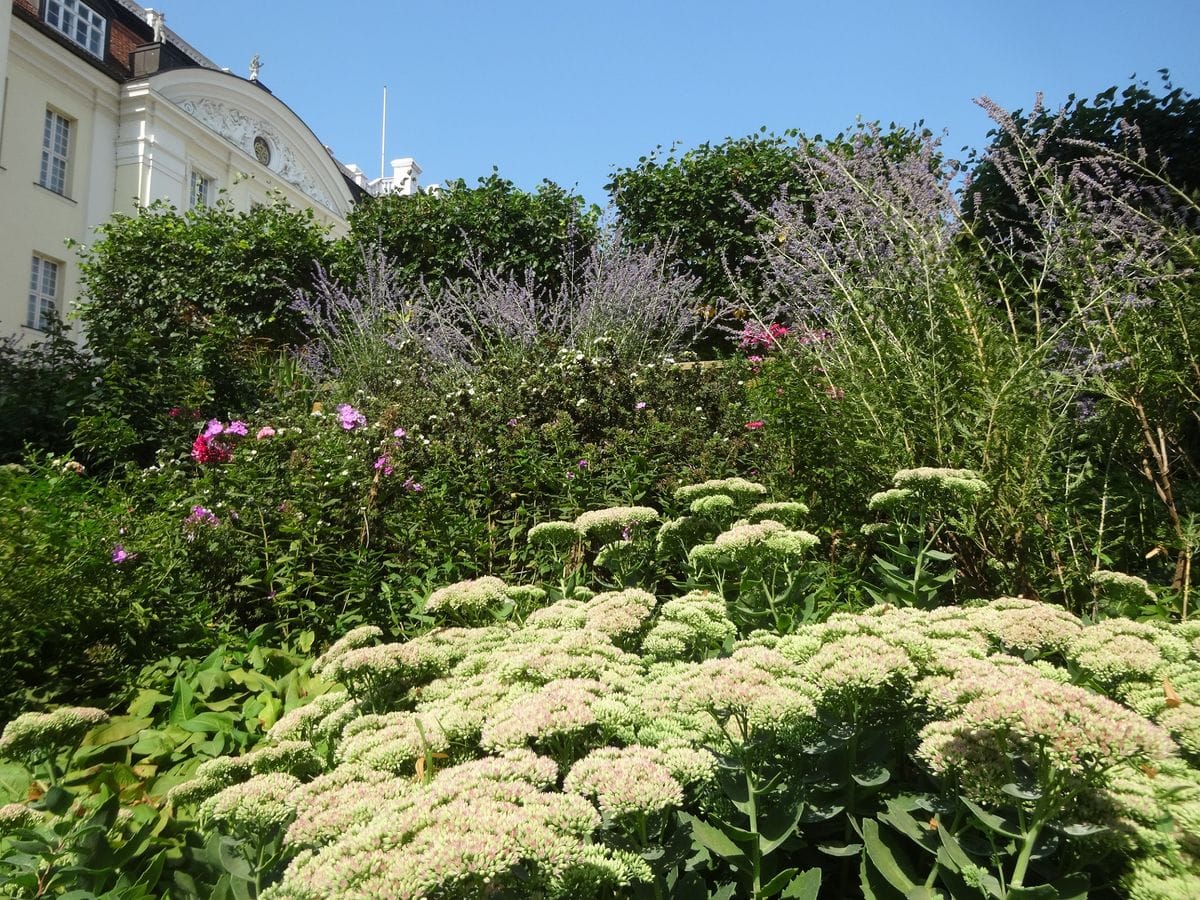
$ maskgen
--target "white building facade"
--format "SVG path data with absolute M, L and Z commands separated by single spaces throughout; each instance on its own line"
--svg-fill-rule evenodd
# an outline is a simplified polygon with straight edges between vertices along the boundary
M 256 80 L 221 70 L 166 27 L 160 14 L 127 0 L 14 0 L 11 15 L 0 17 L 0 322 L 0 335 L 37 335 L 78 297 L 78 266 L 70 242 L 91 243 L 95 228 L 117 212 L 131 213 L 160 199 L 180 210 L 216 202 L 221 196 L 242 211 L 281 197 L 296 208 L 309 208 L 336 236 L 345 232 L 349 207 L 363 190 L 295 113 Z

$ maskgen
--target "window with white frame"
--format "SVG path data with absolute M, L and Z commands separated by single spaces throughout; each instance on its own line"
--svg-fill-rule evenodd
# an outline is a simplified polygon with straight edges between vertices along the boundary
M 190 200 L 189 204 L 191 208 L 206 207 L 211 204 L 213 189 L 213 179 L 193 170 L 191 174 L 190 185 Z
M 51 109 L 46 109 L 39 182 L 44 187 L 57 193 L 67 195 L 67 175 L 69 158 L 71 121 Z
M 43 17 L 45 22 L 96 57 L 103 59 L 105 47 L 106 21 L 104 17 L 80 0 L 45 0 Z
M 60 264 L 35 254 L 32 258 L 31 275 L 27 309 L 27 327 L 46 331 L 58 318 L 58 307 Z

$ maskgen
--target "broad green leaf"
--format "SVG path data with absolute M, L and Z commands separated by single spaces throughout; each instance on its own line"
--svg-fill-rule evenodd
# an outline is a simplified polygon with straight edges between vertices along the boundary
M 696 817 L 685 814 L 680 818 L 690 823 L 694 840 L 712 853 L 723 858 L 736 862 L 745 860 L 744 851 L 735 844 L 723 831 Z
M 890 771 L 886 767 L 878 766 L 872 769 L 859 773 L 850 773 L 853 780 L 863 787 L 875 787 L 883 785 L 890 779 L 891 775 Z
M 861 822 L 860 832 L 863 838 L 866 853 L 873 865 L 886 880 L 898 891 L 907 892 L 917 886 L 915 881 L 904 871 L 893 849 L 882 836 L 877 822 L 872 819 L 866 819 Z
M 1034 801 L 1039 800 L 1042 796 L 1042 792 L 1035 787 L 1031 788 L 1023 788 L 1013 783 L 1008 783 L 1001 786 L 1001 791 L 1007 795 L 1021 800 Z
M 205 712 L 194 716 L 180 724 L 183 729 L 191 733 L 226 732 L 231 731 L 235 724 L 235 717 L 228 713 Z
M 812 868 L 795 876 L 780 895 L 787 900 L 817 900 L 822 880 L 822 874 L 820 868 Z
M 0 763 L 0 798 L 5 802 L 21 802 L 27 798 L 32 776 L 24 766 L 16 763 Z
M 848 857 L 857 855 L 861 852 L 863 845 L 859 843 L 829 842 L 815 845 L 820 852 L 836 857 Z
M 963 803 L 981 823 L 991 830 L 1007 837 L 1020 838 L 1019 834 L 1007 829 L 1005 820 L 999 816 L 986 811 L 969 799 L 961 797 Z
M 91 730 L 83 739 L 82 746 L 101 746 L 117 743 L 140 733 L 153 724 L 153 719 L 133 717 L 115 717 L 105 724 Z
M 783 890 L 790 882 L 799 870 L 795 867 L 783 870 L 761 887 L 760 896 L 764 898 L 773 896 Z

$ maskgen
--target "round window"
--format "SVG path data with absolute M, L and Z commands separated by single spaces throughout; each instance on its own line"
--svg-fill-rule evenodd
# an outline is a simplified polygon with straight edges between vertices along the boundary
M 253 143 L 254 153 L 258 161 L 265 166 L 269 166 L 271 161 L 272 154 L 270 145 L 264 137 L 260 136 L 255 136 Z

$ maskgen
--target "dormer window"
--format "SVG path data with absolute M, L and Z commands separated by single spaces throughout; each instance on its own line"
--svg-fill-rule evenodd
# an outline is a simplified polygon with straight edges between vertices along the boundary
M 98 58 L 103 60 L 105 55 L 106 19 L 80 0 L 45 0 L 44 9 L 44 19 L 46 23 Z

